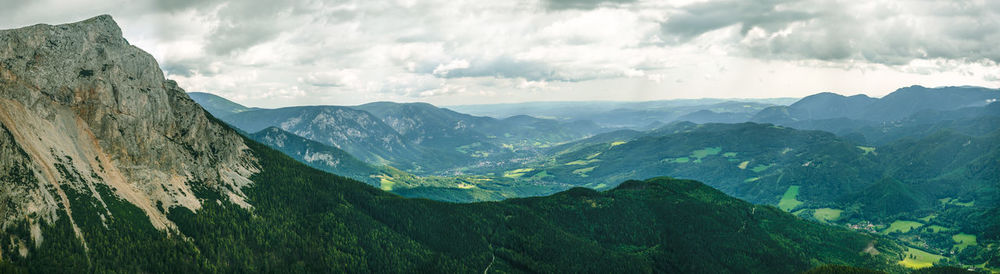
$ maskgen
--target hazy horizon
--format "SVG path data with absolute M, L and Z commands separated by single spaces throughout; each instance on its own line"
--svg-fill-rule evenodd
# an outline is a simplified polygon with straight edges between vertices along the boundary
M 307 104 L 354 105 L 377 101 L 426 102 L 441 106 L 550 101 L 646 101 L 688 98 L 757 98 L 802 97 L 820 92 L 879 97 L 906 85 L 1000 87 L 1000 50 L 993 46 L 1000 42 L 1000 2 L 879 1 L 859 3 L 841 3 L 822 0 L 785 0 L 750 2 L 719 0 L 665 2 L 638 0 L 531 0 L 497 3 L 469 1 L 296 1 L 276 3 L 268 1 L 143 1 L 99 0 L 62 3 L 0 0 L 7 8 L 0 12 L 0 29 L 16 28 L 40 23 L 57 24 L 74 22 L 102 14 L 112 14 L 130 43 L 154 55 L 167 75 L 188 91 L 213 93 L 246 105 L 272 108 Z
M 417 100 L 409 101 L 378 100 L 352 104 L 313 104 L 307 103 L 295 105 L 290 105 L 271 107 L 265 107 L 252 105 L 241 103 L 236 100 L 212 92 L 190 91 L 186 93 L 203 93 L 221 97 L 244 106 L 254 108 L 264 108 L 268 109 L 275 108 L 307 106 L 322 106 L 326 105 L 337 106 L 355 106 L 373 103 L 387 102 L 394 103 L 428 103 L 440 107 L 490 105 L 511 105 L 528 104 L 591 103 L 636 103 L 666 101 L 686 101 L 709 100 L 732 101 L 749 101 L 784 100 L 793 101 L 788 104 L 809 96 L 821 93 L 831 93 L 841 95 L 847 97 L 859 95 L 863 95 L 877 99 L 885 96 L 872 96 L 865 94 L 845 94 L 829 91 L 823 91 L 811 93 L 800 97 L 760 97 L 756 98 L 738 97 L 710 97 L 688 98 L 678 98 L 643 100 L 560 100 L 538 101 L 502 102 L 494 102 L 459 104 L 437 104 L 430 102 Z M 931 89 L 957 87 L 979 87 L 977 86 L 930 86 Z M 911 86 L 899 87 L 904 88 Z

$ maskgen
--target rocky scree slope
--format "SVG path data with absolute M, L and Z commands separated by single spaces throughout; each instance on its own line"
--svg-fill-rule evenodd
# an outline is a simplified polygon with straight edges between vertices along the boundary
M 157 229 L 170 231 L 176 226 L 166 218 L 168 208 L 177 207 L 198 210 L 202 206 L 193 193 L 195 188 L 214 188 L 245 208 L 241 187 L 252 183 L 247 178 L 258 171 L 258 167 L 243 140 L 236 132 L 214 121 L 172 81 L 166 80 L 153 57 L 128 43 L 111 17 L 106 15 L 75 23 L 55 26 L 42 24 L 16 29 L 0 31 L 0 152 L 0 231 L 27 221 L 31 239 L 0 239 L 15 243 L 13 249 L 28 250 L 17 246 L 33 242 L 37 247 L 45 239 L 39 224 L 54 223 L 62 216 L 73 216 L 70 201 L 74 195 L 92 196 L 107 207 L 99 191 L 106 190 L 141 209 Z M 68 218 L 76 234 L 86 243 L 72 218 Z M 105 221 L 115 218 L 109 211 L 99 216 Z

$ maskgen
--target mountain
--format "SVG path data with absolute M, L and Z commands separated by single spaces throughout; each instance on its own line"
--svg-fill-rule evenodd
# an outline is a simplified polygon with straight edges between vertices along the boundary
M 4 223 L 0 230 L 0 269 L 53 272 L 470 272 L 484 269 L 506 272 L 799 272 L 828 263 L 894 270 L 903 248 L 890 241 L 832 226 L 808 222 L 768 206 L 759 206 L 734 199 L 698 182 L 665 178 L 626 182 L 605 193 L 578 188 L 547 197 L 513 199 L 502 202 L 458 204 L 403 198 L 351 179 L 316 170 L 262 144 L 245 138 L 201 109 L 174 83 L 164 79 L 153 57 L 126 43 L 111 16 L 101 16 L 78 23 L 54 26 L 43 25 L 0 31 L 0 79 L 2 120 L 0 176 Z
M 766 107 L 778 105 L 787 105 L 795 102 L 797 98 L 773 98 L 771 99 L 684 99 L 637 102 L 590 101 L 576 102 L 534 102 L 518 103 L 450 106 L 448 108 L 465 113 L 501 118 L 519 115 L 525 115 L 553 119 L 561 121 L 586 120 L 592 121 L 603 127 L 641 129 L 652 123 L 669 123 L 684 115 L 702 110 L 708 110 L 719 113 L 752 114 Z
M 745 123 L 739 124 L 709 124 L 675 123 L 633 138 L 601 142 L 581 141 L 590 144 L 557 154 L 552 159 L 542 159 L 534 172 L 546 171 L 554 180 L 604 189 L 629 178 L 644 178 L 667 175 L 701 180 L 722 191 L 751 202 L 777 204 L 789 187 L 800 187 L 799 200 L 830 202 L 843 198 L 832 193 L 846 194 L 862 190 L 871 179 L 881 177 L 873 158 L 855 145 L 826 132 L 816 131 L 803 131 L 764 124 Z
M 430 147 L 456 147 L 473 143 L 486 139 L 485 135 L 475 129 L 493 119 L 485 117 L 477 117 L 439 108 L 426 103 L 406 103 L 376 102 L 353 107 L 353 108 L 369 112 L 397 131 L 405 139 L 410 142 Z
M 697 100 L 696 102 L 712 102 L 708 104 L 665 104 L 661 102 L 639 102 L 623 107 L 604 112 L 580 110 L 574 119 L 591 120 L 602 126 L 638 129 L 653 123 L 668 123 L 676 121 L 693 120 L 700 122 L 718 121 L 723 122 L 745 122 L 756 113 L 766 108 L 774 106 L 773 104 L 753 102 L 755 100 L 739 101 L 709 100 Z
M 239 104 L 222 97 L 210 93 L 194 92 L 189 92 L 188 96 L 200 105 L 207 111 L 214 116 L 220 118 L 234 114 L 253 110 L 256 108 L 250 108 Z
M 381 173 L 378 169 L 361 161 L 340 149 L 301 137 L 276 127 L 270 127 L 256 133 L 250 134 L 249 138 L 282 152 L 296 160 L 302 162 L 311 167 L 350 178 L 377 186 L 379 185 L 378 180 L 372 177 Z
M 441 150 L 452 151 L 459 147 L 470 146 L 485 154 L 500 154 L 509 153 L 511 149 L 531 149 L 537 146 L 577 140 L 606 130 L 589 121 L 581 121 L 565 122 L 522 115 L 517 115 L 503 119 L 475 116 L 460 113 L 444 108 L 440 108 L 424 103 L 405 103 L 377 102 L 353 107 L 371 113 L 393 128 L 408 140 L 416 144 Z
M 329 106 L 290 107 L 275 109 L 252 109 L 231 114 L 220 114 L 221 119 L 247 132 L 255 132 L 268 127 L 277 127 L 296 135 L 342 149 L 368 163 L 375 165 L 388 165 L 421 175 L 460 175 L 471 169 L 487 166 L 501 165 L 519 159 L 537 157 L 543 149 L 552 145 L 580 139 L 606 130 L 589 121 L 565 122 L 526 116 L 511 117 L 503 120 L 493 118 L 468 115 L 424 103 L 406 103 L 376 102 L 353 107 Z M 204 102 L 210 106 L 220 105 L 212 102 Z
M 32 237 L 18 239 L 17 247 L 33 242 L 36 246 L 43 243 L 42 226 L 64 222 L 79 237 L 84 237 L 84 223 L 66 217 L 76 214 L 74 201 L 80 197 L 95 197 L 101 208 L 116 202 L 101 198 L 124 200 L 134 207 L 151 228 L 170 229 L 176 226 L 167 217 L 167 209 L 180 207 L 195 210 L 202 208 L 196 197 L 196 189 L 213 189 L 244 207 L 246 195 L 240 190 L 259 169 L 247 147 L 232 130 L 212 119 L 172 81 L 164 79 L 152 56 L 129 44 L 121 35 L 121 31 L 109 16 L 101 16 L 75 24 L 57 26 L 39 25 L 0 32 L 0 63 L 0 89 L 4 97 L 0 100 L 0 147 L 5 147 L 2 161 L 5 191 L 0 191 L 6 209 L 3 227 L 23 224 Z M 107 213 L 94 213 L 111 218 Z M 114 220 L 105 218 L 105 225 Z
M 274 109 L 263 109 L 238 113 L 224 117 L 223 120 L 247 132 L 256 132 L 271 127 L 278 127 L 291 133 L 341 149 L 369 163 L 380 164 L 393 163 L 409 168 L 422 155 L 420 149 L 404 139 L 399 133 L 376 117 L 367 112 L 347 107 L 331 106 L 306 106 Z
M 905 185 L 901 181 L 891 178 L 886 178 L 875 182 L 859 193 L 856 199 L 861 206 L 860 211 L 867 216 L 894 216 L 902 213 L 913 212 L 930 205 L 930 201 L 923 195 L 913 193 L 915 190 Z
M 697 110 L 699 111 L 692 112 L 676 118 L 677 121 L 687 121 L 697 123 L 738 123 L 747 121 L 752 117 L 751 113 L 716 112 L 709 110 Z
M 1000 99 L 1000 90 L 975 87 L 950 87 L 928 88 L 920 86 L 913 86 L 898 89 L 890 94 L 878 99 L 868 97 L 864 95 L 846 96 L 830 93 L 820 93 L 806 97 L 788 106 L 776 106 L 763 109 L 750 120 L 755 122 L 772 123 L 790 126 L 797 122 L 808 121 L 819 121 L 838 118 L 853 120 L 883 122 L 896 121 L 918 113 L 922 111 L 941 111 L 954 110 L 966 107 L 981 107 Z
M 623 132 L 619 135 L 605 134 L 556 147 L 549 156 L 524 165 L 493 171 L 525 184 L 560 183 L 599 189 L 613 188 L 619 181 L 666 175 L 699 180 L 730 195 L 756 203 L 775 205 L 798 216 L 820 222 L 850 226 L 859 230 L 889 235 L 931 254 L 952 254 L 950 259 L 969 265 L 980 265 L 1000 255 L 1000 250 L 983 239 L 989 239 L 989 226 L 978 223 L 1000 200 L 1000 176 L 1000 129 L 976 136 L 945 127 L 929 134 L 918 132 L 878 146 L 869 146 L 822 131 L 799 130 L 768 124 L 697 124 L 686 122 L 676 122 L 655 130 L 639 133 Z M 968 251 L 952 239 L 979 238 L 977 245 Z M 965 109 L 977 113 L 989 113 L 979 108 Z M 913 225 L 920 229 L 903 228 Z
M 858 135 L 863 136 L 864 143 L 876 145 L 885 145 L 904 138 L 920 138 L 944 131 L 952 131 L 957 133 L 975 136 L 985 135 L 1000 128 L 1000 102 L 995 102 L 988 105 L 979 107 L 967 107 L 954 110 L 924 110 L 897 121 L 886 123 L 858 123 L 848 124 L 836 133 L 840 135 Z
M 818 207 L 837 204 L 844 209 L 855 203 L 864 205 L 882 192 L 871 188 L 878 182 L 894 182 L 878 189 L 889 189 L 890 194 L 910 193 L 914 202 L 908 211 L 931 210 L 935 205 L 926 201 L 948 197 L 975 200 L 986 205 L 997 202 L 999 187 L 995 175 L 1000 171 L 989 164 L 1000 160 L 1000 129 L 981 135 L 971 135 L 946 129 L 924 136 L 907 137 L 878 147 L 865 146 L 827 132 L 798 130 L 765 124 L 698 124 L 677 122 L 656 130 L 640 133 L 631 132 L 609 133 L 556 147 L 548 157 L 518 168 L 519 178 L 537 178 L 536 174 L 545 172 L 547 180 L 582 186 L 608 189 L 621 180 L 669 175 L 700 180 L 731 195 L 754 202 L 779 205 L 790 188 L 796 188 L 795 207 Z M 893 214 L 874 214 L 866 218 L 890 218 Z M 907 191 L 899 191 L 896 183 L 903 184 Z
M 870 120 L 896 120 L 906 117 L 923 110 L 952 110 L 967 107 L 979 107 L 1000 100 L 1000 90 L 977 87 L 966 87 L 968 86 L 929 88 L 918 86 L 913 86 L 899 89 L 874 102 L 867 109 L 863 116 Z

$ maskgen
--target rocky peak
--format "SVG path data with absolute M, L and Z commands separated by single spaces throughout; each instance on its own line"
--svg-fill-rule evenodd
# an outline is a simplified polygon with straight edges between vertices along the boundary
M 179 206 L 195 210 L 202 207 L 192 188 L 215 189 L 239 205 L 247 207 L 240 188 L 252 182 L 247 179 L 259 169 L 242 137 L 234 131 L 213 120 L 172 81 L 166 80 L 153 57 L 128 43 L 111 16 L 103 15 L 76 23 L 60 25 L 39 25 L 0 31 L 0 149 L 4 154 L 0 161 L 0 214 L 6 215 L 0 222 L 0 230 L 26 219 L 34 232 L 41 220 L 51 221 L 73 210 L 66 192 L 102 198 L 98 185 L 108 186 L 116 197 L 134 204 L 146 213 L 155 227 L 170 230 L 173 225 L 165 216 L 170 207 Z M 43 237 L 33 232 L 31 240 L 39 244 Z

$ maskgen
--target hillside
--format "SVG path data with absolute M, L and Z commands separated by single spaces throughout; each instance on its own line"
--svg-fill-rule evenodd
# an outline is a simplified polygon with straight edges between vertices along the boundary
M 191 99 L 195 101 L 211 114 L 218 118 L 222 118 L 234 114 L 247 111 L 254 110 L 254 108 L 250 108 L 239 104 L 222 97 L 210 93 L 194 92 L 189 92 L 188 95 Z
M 601 142 L 581 141 L 584 145 L 566 146 L 567 150 L 557 151 L 553 157 L 539 162 L 535 172 L 544 171 L 556 180 L 600 188 L 610 187 L 621 180 L 668 175 L 701 180 L 722 191 L 753 202 L 775 204 L 788 187 L 798 185 L 803 186 L 801 196 L 809 200 L 832 202 L 843 198 L 830 193 L 848 193 L 862 189 L 869 180 L 880 176 L 872 157 L 854 145 L 826 132 L 814 131 L 802 131 L 763 124 L 707 124 L 675 123 L 633 138 L 625 138 Z M 531 171 L 524 176 L 532 176 Z
M 807 121 L 820 121 L 838 118 L 852 120 L 882 122 L 887 122 L 900 120 L 923 111 L 946 111 L 969 107 L 981 107 L 1000 99 L 1000 90 L 976 87 L 948 87 L 928 88 L 920 86 L 911 86 L 899 89 L 881 98 L 871 98 L 864 95 L 847 96 L 831 93 L 820 93 L 806 97 L 788 106 L 777 106 L 766 108 L 755 114 L 751 121 L 791 126 L 796 123 L 808 125 Z
M 270 127 L 258 132 L 250 134 L 249 138 L 266 145 L 314 168 L 372 184 L 378 186 L 378 180 L 373 180 L 372 176 L 381 172 L 376 168 L 361 161 L 342 150 L 295 135 L 276 127 Z
M 0 165 L 2 186 L 21 192 L 2 191 L 5 219 L 0 233 L 1 269 L 46 272 L 469 272 L 485 269 L 507 272 L 799 272 L 828 263 L 894 270 L 902 247 L 890 242 L 844 229 L 804 221 L 772 207 L 754 205 L 729 197 L 698 182 L 664 178 L 627 182 L 606 193 L 577 188 L 552 196 L 485 203 L 455 204 L 404 198 L 378 190 L 361 182 L 319 171 L 241 135 L 198 108 L 179 87 L 164 79 L 153 58 L 123 40 L 119 29 L 109 15 L 58 26 L 40 25 L 0 32 L 0 62 L 3 113 L 0 149 L 6 152 Z M 151 175 L 191 170 L 164 182 Z M 35 142 L 40 137 L 64 142 Z M 33 56 L 33 64 L 18 56 Z
M 232 125 L 247 132 L 256 132 L 271 127 L 279 127 L 284 130 L 300 136 L 342 149 L 368 163 L 380 164 L 393 163 L 409 168 L 422 155 L 420 149 L 407 141 L 393 129 L 369 113 L 347 107 L 329 106 L 310 106 L 306 107 L 294 107 L 275 109 L 264 109 L 239 113 L 227 116 L 223 120 Z
M 598 101 L 566 102 L 534 102 L 518 103 L 450 106 L 448 108 L 464 113 L 502 118 L 520 115 L 526 115 L 549 118 L 564 121 L 591 121 L 603 127 L 635 129 L 649 129 L 648 125 L 655 123 L 667 123 L 687 120 L 691 117 L 680 118 L 701 111 L 709 111 L 723 115 L 715 118 L 733 119 L 748 118 L 766 107 L 787 105 L 795 102 L 797 98 L 745 99 L 707 99 L 683 99 L 656 101 L 630 102 Z M 745 119 L 733 122 L 745 122 Z
M 859 230 L 885 234 L 935 254 L 945 254 L 968 265 L 980 265 L 1000 255 L 995 243 L 982 240 L 990 237 L 989 226 L 981 223 L 984 213 L 994 208 L 1000 196 L 1000 185 L 997 161 L 1000 157 L 1000 130 L 981 135 L 970 135 L 944 127 L 926 136 L 919 130 L 882 146 L 866 146 L 827 132 L 799 130 L 766 124 L 697 124 L 680 122 L 642 133 L 606 134 L 556 147 L 550 157 L 497 173 L 525 184 L 563 183 L 600 189 L 610 189 L 623 180 L 666 175 L 699 180 L 730 195 L 756 203 L 773 205 L 807 219 L 852 227 Z M 969 247 L 958 245 L 958 241 L 974 243 Z

